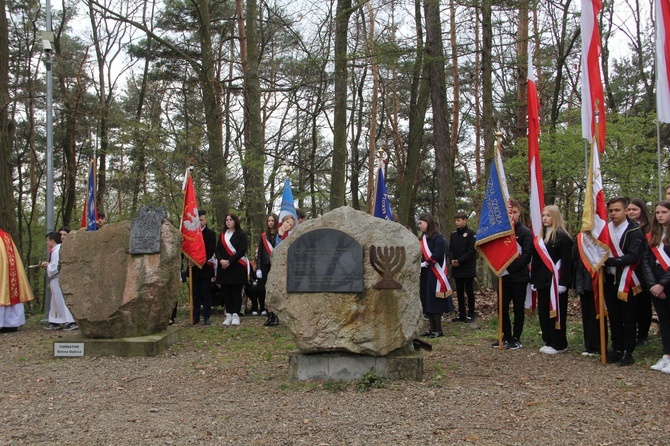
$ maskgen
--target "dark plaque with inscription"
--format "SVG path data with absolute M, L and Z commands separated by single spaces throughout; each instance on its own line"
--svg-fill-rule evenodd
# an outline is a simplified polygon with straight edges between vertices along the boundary
M 364 291 L 363 271 L 363 260 L 364 254 L 363 247 L 354 239 L 346 233 L 332 229 L 318 229 L 302 235 L 294 241 L 288 250 L 287 277 L 287 292 L 331 292 L 356 293 Z
M 156 208 L 152 204 L 151 207 L 143 206 L 140 209 L 138 218 L 131 220 L 130 243 L 130 254 L 154 254 L 160 252 L 161 233 L 161 229 L 163 221 L 167 216 L 166 207 L 162 206 Z

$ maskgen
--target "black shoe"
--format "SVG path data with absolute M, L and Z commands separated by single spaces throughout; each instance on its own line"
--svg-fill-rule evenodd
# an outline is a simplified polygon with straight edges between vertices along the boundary
M 205 318 L 207 319 L 204 319 L 204 325 L 211 325 L 211 322 L 209 318 Z
M 492 348 L 499 348 L 500 346 L 499 341 L 494 341 L 496 342 L 492 343 Z M 503 341 L 503 347 L 506 348 L 507 348 L 509 344 L 508 341 Z
M 452 319 L 452 322 L 465 322 L 466 320 L 466 318 L 464 317 L 461 318 L 460 316 L 458 317 L 456 317 Z
M 275 326 L 279 324 L 279 321 L 277 316 L 273 314 L 273 315 L 270 321 L 269 326 Z
M 0 333 L 9 333 L 16 332 L 18 331 L 18 327 L 4 327 L 0 329 Z
M 622 359 L 623 355 L 623 353 L 618 351 L 608 351 L 606 355 L 606 363 L 611 364 L 617 363 Z
M 475 318 L 467 316 L 469 317 L 466 317 L 465 322 L 468 323 L 473 323 Z
M 631 365 L 635 363 L 635 361 L 631 353 L 624 351 L 623 355 L 619 361 L 618 360 L 618 365 L 621 366 L 626 366 Z
M 263 326 L 270 326 L 272 324 L 272 320 L 273 320 L 272 316 L 269 316 L 263 324 Z
M 443 337 L 444 335 L 443 331 L 439 331 L 435 332 L 431 332 L 429 336 L 427 337 L 432 338 Z

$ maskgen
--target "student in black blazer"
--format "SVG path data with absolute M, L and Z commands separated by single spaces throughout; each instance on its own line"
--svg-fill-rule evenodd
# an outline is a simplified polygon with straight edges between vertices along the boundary
M 235 214 L 230 213 L 225 216 L 225 224 L 226 230 L 222 232 L 217 242 L 216 253 L 219 266 L 217 273 L 217 283 L 221 285 L 221 293 L 223 294 L 226 314 L 226 318 L 222 324 L 226 326 L 240 324 L 239 315 L 241 311 L 243 285 L 247 283 L 250 270 L 249 262 L 246 256 L 248 245 L 248 236 L 240 227 L 239 217 Z

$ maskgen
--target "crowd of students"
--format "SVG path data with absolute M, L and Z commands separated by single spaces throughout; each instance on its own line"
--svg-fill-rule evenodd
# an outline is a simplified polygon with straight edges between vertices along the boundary
M 603 264 L 603 290 L 606 307 L 605 324 L 609 324 L 609 334 L 605 331 L 606 340 L 611 337 L 611 349 L 606 353 L 607 363 L 627 366 L 636 363 L 633 354 L 636 347 L 647 345 L 652 318 L 652 302 L 657 314 L 664 355 L 650 368 L 670 374 L 670 240 L 668 234 L 670 223 L 670 185 L 667 199 L 658 203 L 651 218 L 643 200 L 614 197 L 607 202 L 608 228 L 611 240 L 609 256 Z M 569 288 L 574 288 L 580 297 L 584 338 L 584 356 L 600 354 L 601 344 L 595 291 L 598 282 L 585 266 L 576 245 L 567 232 L 559 208 L 550 204 L 542 210 L 542 226 L 536 239 L 519 218 L 521 210 L 518 201 L 510 200 L 509 212 L 516 236 L 518 257 L 510 263 L 501 275 L 502 305 L 498 312 L 502 320 L 502 347 L 510 351 L 522 348 L 521 339 L 524 327 L 526 303 L 531 292 L 537 292 L 537 310 L 543 344 L 539 351 L 552 356 L 565 352 L 568 347 L 566 327 Z M 467 228 L 467 215 L 459 211 L 455 218 L 456 230 L 451 235 L 449 248 L 430 214 L 421 215 L 418 222 L 423 255 L 421 266 L 420 295 L 424 313 L 429 321 L 429 329 L 422 335 L 433 338 L 443 336 L 441 316 L 446 310 L 447 298 L 439 286 L 447 272 L 446 265 L 451 265 L 450 275 L 457 287 L 458 315 L 453 321 L 471 322 L 475 317 L 472 281 L 476 271 L 475 233 Z M 513 324 L 510 315 L 510 303 L 514 314 Z M 469 294 L 466 308 L 464 295 L 465 291 Z M 495 348 L 502 348 L 497 341 L 491 345 Z

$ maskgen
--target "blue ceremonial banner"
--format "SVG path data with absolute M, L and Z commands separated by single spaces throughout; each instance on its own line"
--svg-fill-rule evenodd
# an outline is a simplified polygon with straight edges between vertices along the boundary
M 509 198 L 502 165 L 499 152 L 492 164 L 485 191 L 477 236 L 476 247 L 483 255 L 489 266 L 499 276 L 518 255 L 515 235 L 508 211 L 508 202 Z
M 93 231 L 97 230 L 97 222 L 96 224 L 97 216 L 96 194 L 95 183 L 95 171 L 94 164 L 92 161 L 90 168 L 88 186 L 86 207 L 86 211 L 87 231 Z
M 295 223 L 294 229 L 298 224 L 298 219 L 295 207 L 294 202 L 293 196 L 289 179 L 287 178 L 285 182 L 282 198 L 281 206 L 279 216 L 279 221 L 281 222 L 285 216 L 290 215 L 294 217 Z
M 377 217 L 388 220 L 392 220 L 392 214 L 388 195 L 385 183 L 384 173 L 382 168 L 380 166 L 377 181 L 377 188 L 376 192 L 375 203 L 374 216 Z

